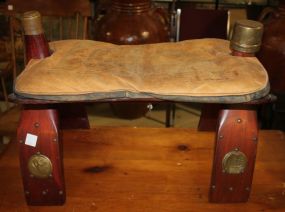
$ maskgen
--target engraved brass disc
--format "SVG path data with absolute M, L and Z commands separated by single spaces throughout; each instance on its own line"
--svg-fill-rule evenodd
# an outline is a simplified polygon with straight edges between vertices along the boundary
M 49 158 L 44 155 L 40 154 L 36 154 L 32 156 L 31 156 L 28 162 L 28 168 L 30 172 L 34 177 L 41 178 L 46 178 L 50 176 L 52 172 L 52 164 Z
M 248 162 L 246 155 L 238 150 L 233 150 L 235 151 L 228 152 L 224 157 L 222 163 L 223 172 L 229 174 L 239 174 L 243 173 L 247 165 L 247 160 Z

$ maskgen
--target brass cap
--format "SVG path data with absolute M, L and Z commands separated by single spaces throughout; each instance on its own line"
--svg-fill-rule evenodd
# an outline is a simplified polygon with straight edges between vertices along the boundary
M 37 11 L 28 11 L 23 14 L 22 22 L 24 29 L 26 35 L 38 35 L 43 33 L 42 23 L 41 18 L 41 14 Z
M 230 43 L 230 49 L 245 53 L 255 53 L 259 51 L 261 45 L 263 32 L 263 24 L 259 22 L 250 20 L 240 20 L 235 22 L 233 29 L 232 37 Z

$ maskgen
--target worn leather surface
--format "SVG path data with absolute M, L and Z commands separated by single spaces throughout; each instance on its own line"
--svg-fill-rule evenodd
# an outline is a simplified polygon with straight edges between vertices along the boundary
M 18 77 L 15 84 L 15 93 L 23 97 L 48 99 L 75 100 L 80 99 L 87 100 L 109 98 L 120 98 L 124 97 L 135 98 L 155 97 L 170 100 L 194 101 L 209 102 L 243 102 L 262 97 L 267 94 L 269 89 L 267 72 L 255 57 L 243 57 L 231 56 L 228 41 L 217 39 L 199 39 L 179 42 L 141 45 L 131 45 L 120 46 L 107 43 L 85 40 L 69 40 L 50 43 L 53 53 L 50 57 L 40 60 L 31 60 L 25 69 Z

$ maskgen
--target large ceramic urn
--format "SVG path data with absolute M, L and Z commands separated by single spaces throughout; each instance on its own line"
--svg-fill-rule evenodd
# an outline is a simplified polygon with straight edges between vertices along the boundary
M 145 44 L 163 42 L 169 42 L 169 33 L 167 21 L 160 9 L 152 7 L 150 0 L 112 0 L 110 9 L 104 17 L 95 23 L 95 35 L 94 39 L 100 41 L 108 42 L 121 45 L 126 44 L 130 45 L 137 44 Z M 140 117 L 146 113 L 148 109 L 147 107 L 147 103 L 117 103 L 111 105 L 116 115 L 122 118 L 127 118 L 131 119 Z
M 156 8 L 151 7 L 151 0 L 111 0 L 111 7 L 107 14 L 99 21 L 95 25 L 95 40 L 110 42 L 116 44 L 141 44 L 163 42 L 168 41 L 168 28 L 163 17 Z
M 285 1 L 280 1 L 279 7 L 277 11 L 267 10 L 263 14 L 261 20 L 264 24 L 264 34 L 261 49 L 257 56 L 268 72 L 271 87 L 271 91 L 276 94 L 285 94 Z

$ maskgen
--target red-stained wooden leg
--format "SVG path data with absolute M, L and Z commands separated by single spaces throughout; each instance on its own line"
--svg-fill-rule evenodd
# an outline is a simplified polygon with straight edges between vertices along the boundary
M 248 199 L 250 194 L 254 169 L 256 155 L 258 135 L 258 131 L 256 111 L 254 110 L 236 110 L 232 109 L 230 110 L 222 110 L 220 113 L 218 127 L 216 137 L 216 142 L 213 165 L 212 176 L 210 188 L 209 199 L 210 202 L 224 203 L 229 202 L 246 202 Z
M 61 104 L 57 105 L 58 111 L 59 109 L 60 123 L 61 129 L 90 129 L 90 126 L 87 113 L 86 110 L 85 105 L 81 103 L 73 103 L 71 104 Z
M 58 132 L 58 114 L 56 110 L 52 109 L 24 109 L 22 111 L 17 133 L 17 141 L 19 144 L 19 151 L 20 164 L 25 194 L 28 205 L 62 205 L 65 201 L 65 188 L 63 170 L 63 159 L 61 141 Z
M 217 127 L 217 122 L 219 114 L 219 111 L 225 106 L 221 104 L 203 104 L 202 107 L 201 114 L 198 126 L 198 131 L 215 131 Z

